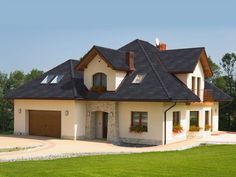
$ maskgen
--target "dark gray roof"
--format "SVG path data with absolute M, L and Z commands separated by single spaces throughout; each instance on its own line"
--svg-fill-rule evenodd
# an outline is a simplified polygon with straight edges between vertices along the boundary
M 83 82 L 83 71 L 78 71 L 74 69 L 80 62 L 76 60 L 69 60 L 54 68 L 38 78 L 28 83 L 17 89 L 10 92 L 6 95 L 6 98 L 11 99 L 29 98 L 30 99 L 75 99 L 98 100 L 113 100 L 136 101 L 184 101 L 182 102 L 200 101 L 200 99 L 183 83 L 172 74 L 168 70 L 163 62 L 161 52 L 153 45 L 147 42 L 137 39 L 124 46 L 117 50 L 110 49 L 97 46 L 93 47 L 101 54 L 116 68 L 126 68 L 125 56 L 126 52 L 133 51 L 134 53 L 134 61 L 135 69 L 132 73 L 128 72 L 125 78 L 117 89 L 116 91 L 109 91 L 101 93 L 92 92 L 87 89 Z M 49 84 L 43 85 L 39 83 L 49 74 L 60 74 L 64 75 L 62 81 L 57 84 Z M 132 82 L 136 75 L 142 73 L 146 74 L 146 75 L 140 84 L 133 84 Z
M 57 66 L 51 70 L 43 74 L 43 75 L 36 79 L 16 89 L 9 92 L 6 96 L 6 98 L 13 99 L 23 98 L 32 99 L 73 99 L 77 98 L 78 99 L 82 99 L 83 97 L 84 91 L 86 90 L 84 85 L 83 84 L 83 73 L 81 72 L 74 72 L 74 68 L 78 63 L 78 61 L 74 60 L 69 60 Z M 61 81 L 57 84 L 41 84 L 41 81 L 48 75 L 56 75 L 58 74 L 63 75 L 63 77 Z
M 128 71 L 129 69 L 129 68 L 126 62 L 126 52 L 116 50 L 108 48 L 98 46 L 94 46 L 95 50 L 96 48 L 100 54 L 114 67 L 114 69 L 120 70 L 124 70 Z
M 203 47 L 200 47 L 198 48 L 177 49 L 173 50 L 160 51 L 160 57 L 161 61 L 170 73 L 189 73 L 193 72 L 200 57 L 201 53 L 204 49 Z
M 213 97 L 214 101 L 232 101 L 233 99 L 233 98 L 225 93 L 220 89 L 218 88 L 213 84 L 206 81 L 205 82 L 205 89 L 207 89 L 213 93 Z

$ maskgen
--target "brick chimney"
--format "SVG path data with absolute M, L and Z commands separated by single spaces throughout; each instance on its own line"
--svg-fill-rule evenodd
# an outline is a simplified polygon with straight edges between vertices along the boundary
M 126 62 L 129 67 L 130 72 L 131 71 L 134 71 L 135 70 L 134 63 L 134 52 L 128 51 L 130 52 L 126 52 Z
M 160 41 L 159 45 L 155 46 L 161 51 L 165 51 L 167 47 L 167 46 L 165 43 L 161 43 Z

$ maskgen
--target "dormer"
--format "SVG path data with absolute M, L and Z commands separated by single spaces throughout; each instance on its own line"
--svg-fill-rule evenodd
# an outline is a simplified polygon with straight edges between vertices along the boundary
M 170 50 L 160 51 L 161 60 L 169 72 L 173 74 L 180 80 L 190 89 L 203 101 L 204 99 L 205 82 L 205 78 L 211 77 L 213 73 L 212 72 L 210 66 L 208 62 L 207 56 L 204 48 L 190 48 L 186 49 L 182 49 Z
M 134 66 L 134 54 L 131 52 L 126 52 L 95 46 L 81 59 L 81 61 L 76 67 L 77 70 L 83 71 L 84 75 L 84 83 L 87 88 L 92 91 L 96 91 L 100 92 L 107 91 L 116 91 L 116 90 L 119 86 L 127 74 L 135 69 Z

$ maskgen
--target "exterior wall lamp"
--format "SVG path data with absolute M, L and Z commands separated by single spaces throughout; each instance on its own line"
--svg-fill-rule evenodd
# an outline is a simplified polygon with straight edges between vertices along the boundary
M 20 114 L 21 114 L 22 111 L 20 107 L 18 110 L 19 115 Z
M 67 109 L 65 112 L 65 116 L 68 116 L 69 115 L 69 111 Z
M 88 110 L 87 115 L 88 116 L 90 116 L 90 112 Z
M 110 117 L 113 117 L 113 112 L 110 112 Z

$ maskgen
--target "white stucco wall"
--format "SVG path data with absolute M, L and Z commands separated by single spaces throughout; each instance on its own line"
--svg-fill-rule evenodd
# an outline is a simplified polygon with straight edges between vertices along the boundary
M 214 131 L 218 131 L 219 127 L 219 104 L 220 103 L 216 102 L 215 102 L 213 107 L 212 105 L 212 124 L 213 122 L 212 129 Z
M 77 135 L 77 137 L 84 137 L 85 135 L 85 127 L 86 107 L 85 102 L 74 101 L 68 100 L 14 100 L 14 132 L 18 134 L 27 134 L 29 133 L 28 122 L 28 110 L 40 110 L 57 111 L 61 111 L 61 137 L 64 138 L 68 138 L 72 139 L 74 138 L 75 130 Z M 67 110 L 69 111 L 69 115 L 67 117 L 65 114 L 66 109 Z M 21 113 L 19 113 L 19 109 L 21 109 Z M 77 129 L 76 131 L 75 128 L 76 125 Z
M 192 78 L 194 75 L 195 79 L 195 94 L 197 94 L 197 77 L 200 77 L 200 98 L 203 102 L 203 93 L 205 92 L 203 92 L 205 85 L 203 84 L 205 84 L 204 80 L 205 78 L 204 73 L 201 62 L 199 60 L 195 68 L 193 73 L 183 74 L 176 74 L 176 75 L 182 82 L 186 84 L 189 89 L 192 89 Z
M 219 118 L 218 113 L 219 108 L 218 106 L 218 102 L 207 103 L 203 105 L 203 103 L 198 104 L 194 105 L 187 105 L 184 103 L 176 103 L 178 104 L 167 112 L 167 137 L 166 135 L 167 140 L 167 144 L 170 143 L 179 141 L 184 140 L 187 138 L 187 134 L 189 130 L 190 126 L 190 111 L 199 111 L 199 126 L 201 129 L 199 133 L 200 134 L 204 136 L 204 134 L 210 134 L 205 131 L 205 111 L 209 111 L 209 125 L 213 127 L 213 131 L 218 131 L 218 126 Z M 181 120 L 180 123 L 183 128 L 183 132 L 181 133 L 176 134 L 172 132 L 173 126 L 173 112 L 175 111 L 180 111 L 180 116 Z M 174 103 L 167 103 L 165 104 L 164 105 L 164 110 L 169 107 Z M 212 115 L 212 120 L 211 118 Z
M 119 124 L 119 129 L 120 137 L 123 138 L 127 138 L 140 139 L 156 141 L 162 141 L 163 123 L 163 103 L 143 102 L 119 102 L 118 106 Z M 143 112 L 147 112 L 148 114 L 148 131 L 146 132 L 140 133 L 130 132 L 129 127 L 130 129 L 131 121 L 131 113 L 132 111 Z
M 87 88 L 90 89 L 91 89 L 93 82 L 93 75 L 99 72 L 101 72 L 107 75 L 107 90 L 110 91 L 115 91 L 118 87 L 126 75 L 126 72 L 120 71 L 116 71 L 109 67 L 105 61 L 98 56 L 100 55 L 96 55 L 94 59 L 88 64 L 87 68 L 84 69 L 84 82 Z
M 140 140 L 140 142 L 155 142 L 163 143 L 164 133 L 164 111 L 174 103 L 141 102 L 118 102 L 117 107 L 119 123 L 119 138 Z M 14 133 L 28 134 L 29 129 L 28 126 L 28 110 L 46 110 L 61 111 L 61 134 L 62 138 L 66 138 L 73 139 L 75 131 L 73 127 L 77 126 L 76 135 L 79 139 L 85 136 L 86 116 L 86 101 L 59 100 L 14 100 Z M 189 124 L 190 111 L 199 111 L 199 125 L 202 129 L 200 132 L 204 133 L 205 117 L 205 111 L 209 110 L 209 122 L 212 126 L 214 131 L 218 131 L 219 113 L 219 105 L 216 101 L 215 103 L 199 103 L 188 105 L 184 103 L 179 103 L 167 112 L 166 132 L 167 144 L 178 141 L 185 140 L 187 137 L 187 133 L 189 129 Z M 148 132 L 138 133 L 130 132 L 131 118 L 131 111 L 144 112 L 148 112 Z M 181 121 L 181 125 L 185 131 L 179 134 L 175 134 L 172 132 L 173 126 L 173 111 L 180 111 Z M 102 112 L 97 112 L 97 130 L 96 134 L 98 139 L 102 137 Z M 65 117 L 65 111 L 69 110 L 69 115 Z M 19 113 L 19 109 L 21 109 L 21 113 Z

